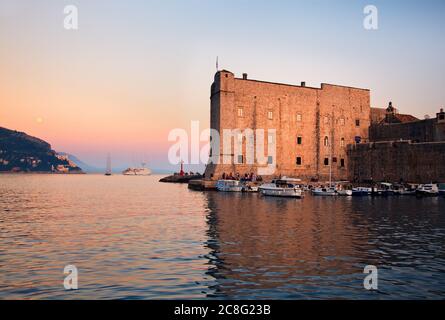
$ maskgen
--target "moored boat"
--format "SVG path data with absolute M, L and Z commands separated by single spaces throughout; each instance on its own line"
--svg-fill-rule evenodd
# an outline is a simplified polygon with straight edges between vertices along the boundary
M 421 196 L 438 196 L 439 194 L 439 189 L 437 184 L 432 184 L 432 183 L 430 184 L 426 184 L 420 185 L 416 191 L 416 195 Z
M 303 190 L 299 184 L 300 180 L 296 179 L 287 178 L 278 179 L 274 180 L 270 183 L 265 184 L 261 185 L 258 189 L 261 195 L 268 196 L 279 197 L 302 198 L 304 194 Z
M 439 193 L 439 194 L 444 195 L 445 195 L 445 183 L 440 183 L 439 185 L 438 183 Z
M 240 181 L 236 180 L 218 180 L 216 184 L 216 188 L 218 191 L 225 192 L 241 192 L 243 188 L 243 186 Z
M 258 186 L 251 183 L 243 183 L 242 186 L 242 192 L 258 192 L 259 187 Z
M 394 187 L 394 194 L 397 195 L 414 195 L 416 194 L 416 190 L 418 186 L 413 184 L 409 184 L 405 185 L 401 184 L 395 184 Z
M 334 187 L 330 186 L 332 187 L 317 187 L 312 190 L 312 194 L 316 196 L 336 196 L 338 195 Z
M 353 191 L 349 189 L 341 189 L 336 191 L 339 196 L 351 196 L 353 195 Z
M 382 182 L 377 185 L 371 188 L 371 195 L 374 196 L 385 196 L 394 195 L 393 185 L 391 183 L 383 182 Z
M 352 196 L 353 192 L 352 191 L 352 186 L 351 184 L 339 183 L 337 184 L 336 185 L 336 191 L 339 196 Z
M 372 191 L 372 188 L 366 187 L 356 187 L 352 189 L 352 195 L 355 196 L 366 196 L 371 195 Z

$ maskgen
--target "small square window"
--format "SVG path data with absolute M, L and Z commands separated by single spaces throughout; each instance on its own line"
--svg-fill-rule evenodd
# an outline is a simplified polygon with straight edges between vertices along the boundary
M 327 166 L 329 165 L 329 158 L 325 158 L 324 161 L 324 165 Z
M 361 126 L 360 125 L 360 121 L 361 120 L 357 119 L 355 121 L 357 127 Z
M 299 136 L 297 138 L 297 144 L 300 145 L 302 144 L 302 138 L 303 137 Z
M 240 107 L 238 109 L 238 117 L 243 117 L 244 116 L 243 109 L 244 108 Z
M 333 163 L 336 163 L 337 162 L 337 158 L 335 157 L 333 157 L 332 160 Z
M 243 159 L 244 161 L 243 156 L 244 155 L 238 155 L 238 164 L 242 164 L 244 163 Z
M 301 166 L 302 164 L 302 158 L 300 157 L 296 157 L 296 164 L 297 166 Z
M 273 157 L 272 156 L 268 156 L 268 164 L 273 164 Z
M 272 111 L 268 111 L 267 115 L 269 120 L 272 120 L 273 118 L 273 112 Z
M 302 115 L 301 114 L 297 114 L 296 116 L 296 120 L 297 122 L 301 122 L 302 120 Z

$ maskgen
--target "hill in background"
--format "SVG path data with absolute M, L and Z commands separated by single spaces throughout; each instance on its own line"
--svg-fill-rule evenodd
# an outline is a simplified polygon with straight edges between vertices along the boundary
M 73 162 L 67 157 L 63 155 L 59 155 L 52 149 L 50 144 L 43 140 L 26 134 L 26 133 L 16 131 L 0 127 L 0 172 L 36 172 L 59 173 L 83 173 L 82 169 Z

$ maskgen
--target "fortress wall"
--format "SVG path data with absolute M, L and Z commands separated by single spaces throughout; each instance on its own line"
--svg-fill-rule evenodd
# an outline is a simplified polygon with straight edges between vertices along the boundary
M 337 161 L 333 163 L 332 170 L 335 179 L 344 179 L 348 177 L 347 166 L 348 161 L 346 150 L 347 144 L 353 143 L 356 136 L 360 136 L 363 140 L 368 140 L 368 130 L 370 123 L 370 95 L 369 90 L 326 84 L 322 84 L 321 88 L 306 87 L 235 78 L 232 72 L 225 71 L 217 72 L 211 91 L 211 127 L 217 129 L 222 136 L 222 129 L 276 129 L 277 136 L 276 143 L 276 170 L 273 176 L 286 175 L 310 179 L 314 178 L 327 179 L 329 175 L 329 166 L 324 165 L 324 159 L 329 158 L 330 152 Z M 245 173 L 256 172 L 262 165 L 234 164 L 216 164 L 207 166 L 206 177 L 216 179 L 220 177 L 222 173 Z M 324 137 L 329 137 L 330 145 L 324 146 Z M 301 166 L 296 164 L 296 157 L 301 157 L 302 162 Z M 301 145 L 296 144 L 298 135 L 303 139 Z M 219 151 L 223 158 L 223 145 L 221 144 Z M 246 155 L 246 142 L 244 141 L 243 154 Z M 268 119 L 268 111 L 273 113 L 272 119 Z M 341 159 L 344 159 L 345 166 L 341 168 Z M 238 112 L 238 108 L 242 108 L 242 117 Z M 297 114 L 301 115 L 301 121 L 297 121 Z M 267 149 L 267 131 L 266 135 L 265 152 Z M 356 120 L 361 121 L 356 127 Z M 225 156 L 234 157 L 230 154 Z M 342 146 L 342 137 L 344 141 Z
M 406 182 L 421 183 L 427 183 L 436 181 L 441 182 L 445 181 L 445 142 L 415 143 L 408 141 L 399 141 L 395 142 L 378 142 L 354 145 L 348 145 L 350 181 L 364 181 L 368 180 L 396 182 L 402 180 Z

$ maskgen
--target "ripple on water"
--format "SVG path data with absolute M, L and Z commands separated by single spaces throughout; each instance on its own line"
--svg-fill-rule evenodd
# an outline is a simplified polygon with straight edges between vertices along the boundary
M 445 239 L 444 198 L 431 199 L 401 198 L 314 198 L 309 196 L 302 200 L 260 198 L 254 194 L 249 195 L 193 192 L 183 185 L 160 184 L 156 176 L 135 179 L 121 176 L 106 177 L 99 175 L 72 176 L 32 175 L 4 175 L 0 190 L 0 298 L 25 299 L 196 299 L 309 299 L 443 299 L 445 292 Z M 379 266 L 379 290 L 371 293 L 363 289 L 363 267 L 370 264 Z M 79 272 L 79 291 L 65 291 L 63 287 L 63 267 L 69 264 L 77 265 Z

